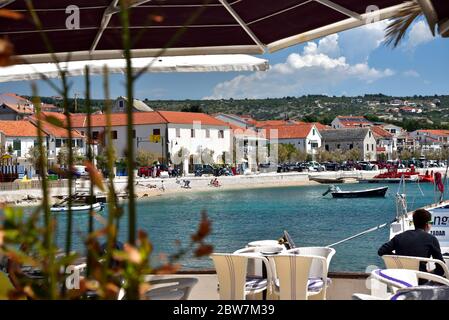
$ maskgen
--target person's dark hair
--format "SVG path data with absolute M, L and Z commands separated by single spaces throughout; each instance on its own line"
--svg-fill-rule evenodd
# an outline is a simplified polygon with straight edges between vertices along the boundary
M 417 209 L 413 214 L 413 221 L 415 228 L 424 229 L 426 225 L 431 219 L 432 217 L 430 212 L 424 209 Z

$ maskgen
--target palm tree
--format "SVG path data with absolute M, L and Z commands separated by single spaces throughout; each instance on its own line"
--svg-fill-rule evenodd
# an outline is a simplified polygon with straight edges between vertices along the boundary
M 439 7 L 440 12 L 437 11 L 431 0 L 414 0 L 397 12 L 397 14 L 391 19 L 393 20 L 386 28 L 386 38 L 385 43 L 394 47 L 397 47 L 404 38 L 407 30 L 416 19 L 424 15 L 432 33 L 435 37 L 435 28 L 438 23 L 439 29 L 439 33 L 444 37 L 449 37 L 449 18 L 443 16 L 448 13 L 449 9 Z

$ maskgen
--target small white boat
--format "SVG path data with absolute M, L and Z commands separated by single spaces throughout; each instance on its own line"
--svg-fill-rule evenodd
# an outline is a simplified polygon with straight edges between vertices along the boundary
M 103 204 L 99 202 L 97 202 L 92 204 L 82 204 L 78 205 L 76 204 L 72 204 L 71 209 L 72 212 L 88 211 L 92 209 L 94 211 L 101 211 L 103 208 Z M 51 212 L 68 212 L 70 208 L 66 205 L 61 205 L 55 204 L 57 205 L 53 205 L 50 209 Z

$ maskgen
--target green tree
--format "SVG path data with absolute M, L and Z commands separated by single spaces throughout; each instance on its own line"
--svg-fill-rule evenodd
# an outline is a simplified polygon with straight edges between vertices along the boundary
M 28 161 L 32 164 L 33 168 L 37 171 L 39 171 L 40 155 L 39 148 L 33 146 L 29 148 L 27 155 L 27 161 Z M 44 148 L 44 154 L 46 151 L 45 146 Z
M 360 149 L 358 148 L 354 148 L 347 151 L 346 152 L 346 156 L 347 160 L 351 160 L 356 161 L 361 160 L 362 156 L 362 153 Z
M 142 149 L 138 149 L 136 153 L 136 161 L 139 166 L 148 166 L 154 163 L 158 158 L 157 154 L 154 153 L 147 150 Z
M 298 152 L 294 145 L 289 143 L 290 144 L 278 144 L 278 158 L 279 162 L 287 162 L 291 161 L 296 157 Z
M 411 152 L 407 150 L 403 150 L 399 155 L 399 159 L 404 160 L 410 160 L 412 158 L 412 154 Z

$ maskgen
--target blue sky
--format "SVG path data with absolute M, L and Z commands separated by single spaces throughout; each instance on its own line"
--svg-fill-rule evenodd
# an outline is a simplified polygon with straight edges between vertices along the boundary
M 403 43 L 395 50 L 382 44 L 386 22 L 382 22 L 347 31 L 310 42 L 285 49 L 275 53 L 261 56 L 269 61 L 271 67 L 268 72 L 184 73 L 162 73 L 146 74 L 139 79 L 135 88 L 135 96 L 140 99 L 183 99 L 258 98 L 292 96 L 300 96 L 306 94 L 351 95 L 362 95 L 366 93 L 381 93 L 398 96 L 419 94 L 424 95 L 449 94 L 449 80 L 447 76 L 449 69 L 449 39 L 433 38 L 425 22 L 421 20 L 415 23 Z M 20 82 L 0 83 L 0 92 L 13 92 L 26 95 L 30 93 L 30 82 Z M 123 75 L 112 75 L 110 79 L 112 97 L 125 94 Z M 93 98 L 103 98 L 102 79 L 97 76 L 92 79 Z M 84 95 L 83 77 L 73 77 L 71 97 L 75 92 Z M 39 94 L 43 96 L 50 96 L 55 94 L 52 88 L 38 80 Z

